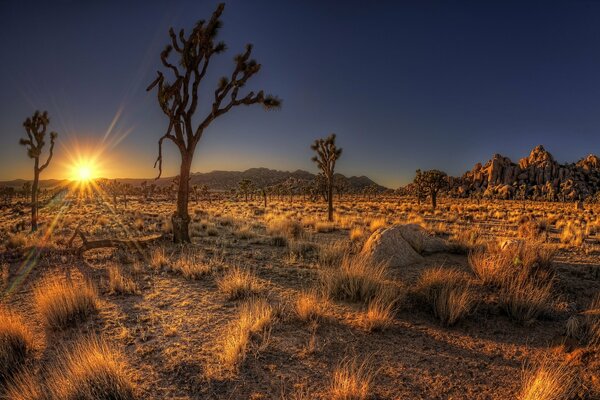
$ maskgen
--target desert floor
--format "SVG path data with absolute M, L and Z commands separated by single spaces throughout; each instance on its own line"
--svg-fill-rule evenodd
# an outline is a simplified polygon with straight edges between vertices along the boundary
M 43 224 L 37 236 L 16 232 L 16 227 L 27 222 L 27 208 L 15 205 L 0 212 L 1 305 L 19 315 L 33 335 L 35 347 L 26 371 L 43 384 L 57 361 L 74 344 L 93 335 L 102 338 L 114 348 L 140 399 L 283 399 L 344 398 L 335 393 L 336 370 L 345 365 L 369 387 L 356 398 L 383 399 L 511 399 L 523 396 L 526 377 L 547 360 L 568 364 L 577 380 L 576 398 L 598 398 L 600 361 L 596 344 L 582 339 L 569 324 L 585 317 L 600 289 L 600 209 L 577 210 L 573 204 L 507 201 L 479 201 L 440 199 L 436 212 L 410 198 L 336 200 L 336 222 L 325 223 L 325 204 L 287 198 L 270 202 L 265 209 L 260 198 L 247 201 L 218 200 L 190 202 L 192 245 L 177 247 L 164 238 L 147 247 L 91 250 L 80 256 L 73 249 L 81 243 L 79 237 L 68 243 L 78 225 L 88 238 L 130 238 L 168 233 L 173 201 L 129 199 L 127 205 L 74 200 L 48 205 L 39 211 Z M 358 254 L 371 232 L 382 227 L 413 222 L 452 244 L 450 251 L 424 255 L 423 261 L 404 267 L 387 267 L 384 280 L 397 296 L 380 325 L 370 325 L 369 302 L 336 298 L 323 289 L 324 275 L 335 273 L 345 258 Z M 552 295 L 534 321 L 517 321 L 506 312 L 497 289 L 481 281 L 470 265 L 469 253 L 479 246 L 500 242 L 509 237 L 549 248 L 553 253 Z M 96 312 L 67 328 L 50 328 L 35 299 L 34 291 L 52 279 L 82 284 L 90 282 L 98 294 Z M 444 326 L 419 296 L 419 279 L 425 270 L 435 267 L 460 270 L 469 282 L 471 306 L 466 314 L 451 326 Z M 263 298 L 273 310 L 268 322 L 256 329 L 241 344 L 235 327 L 245 300 Z M 305 318 L 298 314 L 298 297 L 316 295 L 315 316 Z M 231 293 L 231 274 L 239 274 L 243 290 Z M 533 220 L 540 229 L 533 234 L 519 228 Z

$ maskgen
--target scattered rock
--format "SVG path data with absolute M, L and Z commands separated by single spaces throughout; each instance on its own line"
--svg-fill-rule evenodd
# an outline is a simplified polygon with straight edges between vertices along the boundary
M 387 265 L 400 267 L 423 261 L 422 253 L 432 253 L 444 251 L 448 250 L 448 244 L 443 240 L 429 235 L 421 226 L 414 224 L 407 225 L 394 225 L 390 227 L 377 229 L 369 238 L 362 249 L 362 254 L 366 254 L 375 262 L 387 263 Z

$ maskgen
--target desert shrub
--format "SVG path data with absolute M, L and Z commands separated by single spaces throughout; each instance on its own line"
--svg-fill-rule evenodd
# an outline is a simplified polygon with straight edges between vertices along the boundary
M 372 383 L 375 376 L 375 372 L 371 365 L 371 357 L 366 357 L 361 363 L 356 358 L 344 360 L 334 369 L 329 394 L 329 398 L 333 400 L 364 400 L 370 397 Z
M 3 308 L 0 308 L 0 388 L 14 376 L 16 372 L 20 371 L 25 365 L 32 353 L 34 346 L 34 340 L 32 335 L 19 316 Z
M 322 281 L 325 291 L 331 298 L 339 300 L 345 300 L 357 302 L 366 302 L 377 296 L 384 288 L 387 275 L 387 269 L 384 263 L 374 263 L 366 256 L 361 254 L 356 256 L 344 256 L 339 267 L 326 270 L 322 275 Z
M 135 388 L 128 375 L 126 367 L 122 361 L 122 355 L 102 340 L 95 338 L 88 338 L 76 344 L 71 351 L 66 351 L 58 363 L 51 371 L 45 385 L 52 400 L 126 400 L 135 399 Z
M 237 319 L 231 323 L 223 339 L 222 350 L 220 354 L 220 359 L 225 368 L 236 369 L 245 358 L 247 351 L 252 339 L 252 335 L 264 334 L 265 331 L 269 329 L 275 318 L 275 312 L 272 306 L 263 298 L 251 298 L 240 305 Z
M 306 291 L 299 294 L 295 302 L 294 308 L 299 319 L 304 322 L 312 322 L 320 320 L 324 317 L 328 306 L 328 299 L 320 295 L 315 291 Z
M 62 329 L 76 324 L 85 319 L 96 311 L 97 307 L 97 293 L 93 286 L 88 282 L 77 284 L 71 281 L 56 279 L 52 279 L 44 282 L 34 289 L 34 300 L 38 311 L 47 327 L 54 329 Z
M 568 400 L 573 398 L 577 391 L 576 379 L 576 375 L 572 368 L 566 363 L 553 362 L 548 359 L 544 359 L 537 368 L 525 372 L 520 397 L 521 400 Z
M 466 253 L 481 246 L 485 243 L 482 229 L 478 226 L 466 229 L 460 229 L 456 232 L 450 237 L 450 242 L 454 251 L 460 253 Z
M 510 317 L 520 322 L 527 324 L 531 323 L 541 314 L 545 312 L 549 309 L 552 298 L 552 280 L 544 280 L 529 276 L 525 270 L 521 272 L 506 276 L 503 281 L 499 293 L 499 302 Z
M 426 270 L 422 273 L 416 286 L 416 291 L 419 298 L 427 304 L 432 311 L 435 317 L 439 319 L 442 324 L 446 326 L 451 326 L 470 312 L 474 302 L 473 295 L 467 277 L 460 271 L 438 267 Z
M 227 295 L 228 300 L 235 300 L 244 299 L 259 294 L 261 289 L 261 285 L 257 278 L 248 270 L 245 270 L 238 267 L 233 267 L 217 280 L 217 284 L 220 290 Z
M 108 267 L 108 283 L 109 289 L 111 293 L 124 294 L 132 294 L 137 292 L 137 286 L 134 280 L 129 275 L 124 273 L 121 268 L 117 264 L 113 264 Z

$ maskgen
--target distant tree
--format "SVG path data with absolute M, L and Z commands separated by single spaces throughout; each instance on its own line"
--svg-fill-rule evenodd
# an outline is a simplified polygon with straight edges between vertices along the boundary
M 432 208 L 436 210 L 437 202 L 437 196 L 440 190 L 444 189 L 448 187 L 447 174 L 441 171 L 435 169 L 422 172 L 421 175 L 422 183 L 426 193 L 431 199 Z
M 190 218 L 188 211 L 190 169 L 196 147 L 207 127 L 218 117 L 228 112 L 235 106 L 261 104 L 266 109 L 278 108 L 281 103 L 276 97 L 265 95 L 262 90 L 257 93 L 251 92 L 239 98 L 239 91 L 253 75 L 259 72 L 261 65 L 251 58 L 252 45 L 247 45 L 245 52 L 235 57 L 235 68 L 230 78 L 222 76 L 214 93 L 214 99 L 208 113 L 198 125 L 194 126 L 193 120 L 198 104 L 198 94 L 200 83 L 205 76 L 210 61 L 213 55 L 223 53 L 227 49 L 223 42 L 214 43 L 219 30 L 222 25 L 220 18 L 225 4 L 219 4 L 208 22 L 202 20 L 197 23 L 187 37 L 182 29 L 177 36 L 172 27 L 169 31 L 171 42 L 163 51 L 160 56 L 162 64 L 172 74 L 172 82 L 168 81 L 160 70 L 157 77 L 147 88 L 148 92 L 156 87 L 159 104 L 163 112 L 170 120 L 166 133 L 159 139 L 159 149 L 155 167 L 158 163 L 160 177 L 162 170 L 162 143 L 167 138 L 177 145 L 181 155 L 180 176 L 177 198 L 177 207 L 172 219 L 174 243 L 190 242 L 189 229 Z M 175 62 L 170 61 L 170 56 L 174 49 L 177 57 Z
M 328 220 L 333 222 L 333 196 L 334 174 L 336 161 L 340 158 L 342 152 L 342 148 L 337 148 L 335 143 L 336 135 L 332 134 L 326 138 L 318 139 L 311 145 L 311 149 L 317 153 L 312 159 L 318 166 L 325 179 L 327 192 L 328 212 Z
M 26 181 L 23 185 L 21 191 L 21 193 L 24 199 L 31 197 L 32 185 L 30 181 Z
M 42 171 L 47 168 L 52 158 L 54 146 L 57 135 L 54 131 L 50 132 L 50 145 L 48 158 L 44 164 L 40 165 L 40 158 L 45 142 L 45 138 L 48 126 L 50 122 L 47 111 L 42 112 L 36 111 L 32 117 L 26 119 L 23 124 L 27 134 L 27 138 L 21 138 L 20 144 L 27 147 L 28 156 L 34 160 L 34 176 L 31 191 L 31 232 L 36 231 L 38 226 L 38 198 L 39 176 Z
M 200 187 L 199 192 L 200 190 L 200 194 L 204 200 L 208 199 L 209 203 L 212 203 L 209 187 L 205 184 L 201 186 Z
M 427 194 L 426 190 L 425 183 L 422 171 L 418 169 L 417 168 L 415 177 L 413 181 L 413 187 L 414 193 L 417 199 L 417 203 L 420 205 L 422 201 L 426 198 Z
M 350 190 L 350 185 L 348 181 L 348 179 L 341 175 L 337 175 L 335 176 L 334 177 L 334 187 L 337 193 L 340 200 L 342 199 L 342 195 L 346 193 Z
M 251 180 L 246 178 L 238 182 L 239 190 L 240 194 L 244 197 L 246 202 L 248 201 L 248 197 L 251 191 L 252 187 L 252 182 Z

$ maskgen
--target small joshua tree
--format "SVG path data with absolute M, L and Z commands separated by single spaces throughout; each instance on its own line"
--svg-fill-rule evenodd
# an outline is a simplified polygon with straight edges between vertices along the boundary
M 189 229 L 190 218 L 188 212 L 190 170 L 196 147 L 207 127 L 218 117 L 241 105 L 261 104 L 266 109 L 274 109 L 280 106 L 280 100 L 261 91 L 256 93 L 251 91 L 242 96 L 240 92 L 250 78 L 259 72 L 261 65 L 251 58 L 252 45 L 248 44 L 244 52 L 234 58 L 235 68 L 229 77 L 221 77 L 214 92 L 214 97 L 204 118 L 196 125 L 193 120 L 199 103 L 199 84 L 205 76 L 212 57 L 225 51 L 227 46 L 222 42 L 214 42 L 222 23 L 220 18 L 225 4 L 219 4 L 208 22 L 200 20 L 187 36 L 182 29 L 177 34 L 171 27 L 169 34 L 171 42 L 160 55 L 162 64 L 172 77 L 168 81 L 160 70 L 157 77 L 147 89 L 149 91 L 156 87 L 159 106 L 170 122 L 165 134 L 159 139 L 159 149 L 156 164 L 159 168 L 159 178 L 162 171 L 162 144 L 165 139 L 171 140 L 178 148 L 181 156 L 180 177 L 177 194 L 177 207 L 172 219 L 174 243 L 190 242 Z M 170 56 L 174 51 L 176 59 L 171 61 Z
M 311 145 L 311 149 L 318 154 L 311 159 L 318 165 L 324 178 L 327 192 L 328 210 L 328 220 L 333 222 L 333 197 L 334 175 L 335 164 L 342 154 L 342 148 L 337 148 L 335 143 L 336 135 L 332 133 L 329 137 L 322 139 L 318 139 Z
M 430 195 L 432 207 L 435 211 L 437 204 L 437 196 L 439 191 L 446 188 L 448 184 L 447 174 L 441 171 L 435 169 L 422 172 L 421 175 L 422 183 L 427 195 Z
M 417 202 L 419 206 L 423 200 L 427 195 L 425 184 L 422 171 L 418 169 L 417 168 L 415 177 L 413 181 L 414 191 L 415 196 L 417 197 Z
M 23 124 L 27 134 L 27 138 L 21 138 L 20 144 L 27 147 L 28 156 L 34 160 L 34 175 L 33 182 L 31 186 L 31 231 L 36 232 L 38 225 L 38 198 L 39 176 L 42 171 L 47 168 L 52 158 L 54 146 L 57 135 L 54 131 L 50 132 L 50 145 L 48 158 L 44 164 L 40 165 L 40 159 L 43 149 L 48 126 L 50 122 L 47 111 L 42 112 L 36 111 L 33 116 L 26 119 Z
M 246 178 L 238 182 L 239 187 L 239 191 L 245 198 L 246 203 L 248 201 L 248 197 L 252 189 L 253 184 L 251 180 Z

